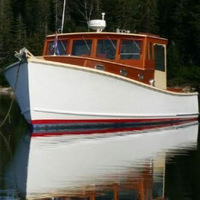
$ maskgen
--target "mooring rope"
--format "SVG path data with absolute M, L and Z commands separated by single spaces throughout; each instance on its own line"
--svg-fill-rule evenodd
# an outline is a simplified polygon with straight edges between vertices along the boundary
M 0 128 L 3 126 L 10 115 L 11 110 L 13 106 L 15 99 L 15 94 L 14 94 L 11 101 L 9 108 L 3 120 L 0 125 Z M 15 83 L 13 88 L 14 92 L 16 89 L 18 80 L 19 74 L 21 63 L 20 61 L 18 67 L 17 71 Z
M 0 128 L 4 125 L 9 116 L 14 103 L 15 97 L 13 96 L 12 100 L 6 115 L 0 125 Z

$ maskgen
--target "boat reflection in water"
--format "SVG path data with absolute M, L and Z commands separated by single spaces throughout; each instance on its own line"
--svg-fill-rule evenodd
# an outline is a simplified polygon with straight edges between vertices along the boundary
M 97 199 L 110 199 L 119 200 L 138 199 L 142 200 L 155 199 L 164 199 L 164 188 L 165 166 L 171 156 L 178 155 L 181 149 L 191 149 L 196 148 L 198 131 L 198 122 L 193 122 L 182 125 L 176 125 L 165 128 L 161 128 L 131 132 L 124 132 L 113 135 L 111 134 L 99 134 L 72 136 L 68 135 L 45 137 L 29 137 L 26 135 L 19 146 L 18 150 L 15 155 L 11 166 L 7 170 L 7 178 L 14 173 L 19 194 L 29 199 L 47 199 L 51 198 L 66 199 L 88 199 L 92 200 Z

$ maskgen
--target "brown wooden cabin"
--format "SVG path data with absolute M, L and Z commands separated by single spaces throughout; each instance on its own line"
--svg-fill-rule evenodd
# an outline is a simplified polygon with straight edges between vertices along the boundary
M 47 36 L 45 42 L 43 52 L 43 59 L 48 60 L 77 65 L 90 68 L 93 68 L 116 74 L 122 76 L 150 85 L 154 85 L 159 88 L 166 89 L 167 85 L 166 76 L 166 50 L 167 40 L 156 35 L 144 34 L 117 33 L 99 32 L 89 32 L 87 33 L 72 33 L 53 35 Z M 57 41 L 57 46 L 55 49 L 55 41 Z

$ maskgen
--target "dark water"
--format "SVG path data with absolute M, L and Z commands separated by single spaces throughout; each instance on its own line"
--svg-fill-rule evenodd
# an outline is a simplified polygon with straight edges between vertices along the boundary
M 20 114 L 18 106 L 15 103 L 7 120 L 0 128 L 0 199 L 86 199 L 109 200 L 113 199 L 128 200 L 145 200 L 156 199 L 185 200 L 200 200 L 200 155 L 198 133 L 199 127 L 197 121 L 183 126 L 176 126 L 146 131 L 131 132 L 105 135 L 98 134 L 74 137 L 70 136 L 40 137 L 31 137 L 31 131 L 25 120 Z M 0 119 L 3 120 L 9 108 L 11 100 L 7 98 L 0 97 Z

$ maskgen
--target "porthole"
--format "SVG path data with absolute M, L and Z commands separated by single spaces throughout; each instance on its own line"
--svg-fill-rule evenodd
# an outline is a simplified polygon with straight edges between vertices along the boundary
M 144 79 L 144 75 L 141 73 L 139 73 L 138 76 L 139 80 L 143 80 Z
M 127 70 L 125 69 L 121 69 L 120 72 L 121 75 L 126 77 L 127 75 Z
M 104 65 L 97 64 L 96 66 L 95 64 L 95 69 L 101 70 L 104 71 L 105 70 Z

